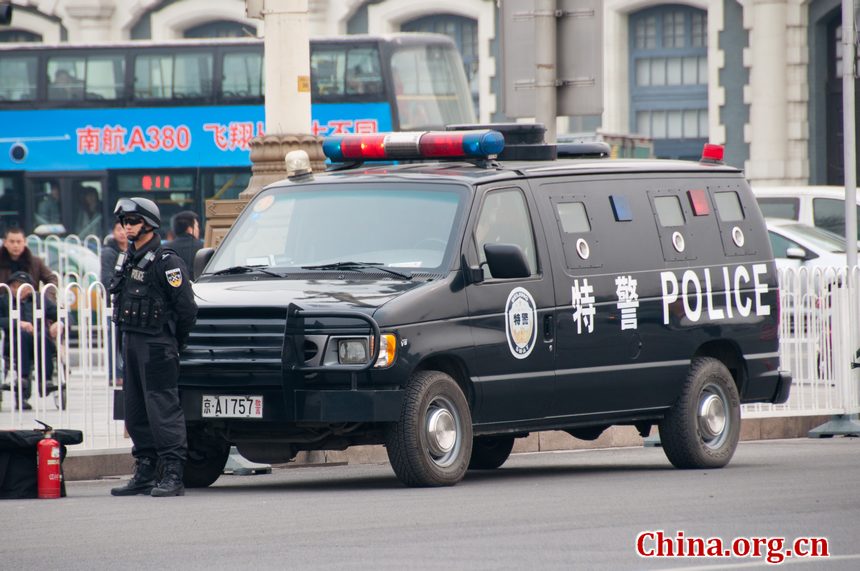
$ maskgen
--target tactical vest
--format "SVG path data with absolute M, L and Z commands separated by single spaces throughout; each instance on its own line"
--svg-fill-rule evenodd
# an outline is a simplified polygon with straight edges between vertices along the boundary
M 122 331 L 128 331 L 155 334 L 160 333 L 169 320 L 168 303 L 155 270 L 155 262 L 162 253 L 162 249 L 158 248 L 148 252 L 134 264 L 126 264 L 126 253 L 121 253 L 115 268 L 116 285 L 111 290 L 117 295 L 114 301 L 113 318 Z

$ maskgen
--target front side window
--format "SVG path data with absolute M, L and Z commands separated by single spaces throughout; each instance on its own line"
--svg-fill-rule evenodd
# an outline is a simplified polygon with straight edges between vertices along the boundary
M 486 257 L 483 246 L 488 243 L 511 244 L 519 246 L 525 255 L 532 275 L 537 273 L 536 249 L 528 207 L 525 198 L 519 189 L 505 189 L 488 192 L 486 196 L 476 226 L 474 236 L 479 261 L 484 269 L 485 278 L 493 277 L 486 265 Z
M 443 185 L 411 185 L 407 189 L 401 184 L 368 184 L 280 188 L 264 192 L 250 204 L 219 248 L 208 270 L 214 272 L 238 265 L 273 267 L 298 270 L 309 267 L 350 262 L 419 271 L 444 271 L 464 208 L 466 188 Z

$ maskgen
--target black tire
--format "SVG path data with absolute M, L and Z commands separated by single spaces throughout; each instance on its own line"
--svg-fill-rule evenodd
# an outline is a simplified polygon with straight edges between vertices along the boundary
M 183 475 L 183 482 L 186 488 L 202 488 L 207 487 L 214 483 L 221 475 L 228 459 L 231 446 L 224 439 L 205 435 L 189 430 L 188 435 L 188 454 Z
M 493 470 L 502 466 L 509 457 L 513 448 L 515 439 L 513 436 L 489 436 L 485 437 L 477 437 L 473 439 L 472 453 L 468 468 L 470 470 Z
M 472 452 L 472 422 L 469 407 L 461 389 L 449 375 L 438 371 L 422 371 L 415 374 L 406 386 L 400 420 L 387 428 L 385 438 L 389 460 L 396 475 L 403 484 L 413 487 L 450 486 L 459 482 L 466 472 Z
M 713 357 L 696 358 L 691 364 L 682 394 L 659 425 L 662 447 L 669 461 L 677 468 L 688 469 L 719 468 L 729 463 L 736 449 L 740 430 L 740 406 L 737 388 L 731 375 L 723 363 Z

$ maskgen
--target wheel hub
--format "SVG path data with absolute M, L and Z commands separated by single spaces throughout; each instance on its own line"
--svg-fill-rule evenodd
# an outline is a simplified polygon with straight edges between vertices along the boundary
M 448 409 L 436 408 L 429 412 L 427 419 L 427 426 L 428 442 L 431 452 L 435 456 L 441 456 L 449 453 L 455 447 L 457 435 L 455 418 Z
M 699 425 L 703 435 L 707 439 L 712 439 L 722 433 L 726 426 L 727 422 L 726 405 L 717 394 L 705 393 L 700 403 L 699 410 Z

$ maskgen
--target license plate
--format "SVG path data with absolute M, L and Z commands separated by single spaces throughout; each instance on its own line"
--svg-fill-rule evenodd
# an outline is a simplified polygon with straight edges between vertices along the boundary
M 202 416 L 209 418 L 263 418 L 263 396 L 216 395 L 203 395 L 202 400 Z

